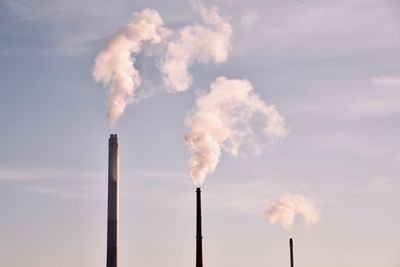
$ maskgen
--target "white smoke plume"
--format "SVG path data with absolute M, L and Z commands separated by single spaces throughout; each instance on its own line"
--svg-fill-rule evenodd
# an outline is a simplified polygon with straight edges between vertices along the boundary
M 270 206 L 265 213 L 266 218 L 268 219 L 270 223 L 277 223 L 281 225 L 285 230 L 289 230 L 292 226 L 295 220 L 296 215 L 302 215 L 304 219 L 305 225 L 313 225 L 318 223 L 320 219 L 320 215 L 315 203 L 312 199 L 306 197 L 300 194 L 295 194 L 285 193 Z
M 97 55 L 93 72 L 93 76 L 96 81 L 102 83 L 110 88 L 107 103 L 108 111 L 107 115 L 111 126 L 121 116 L 128 102 L 135 99 L 135 91 L 141 83 L 140 73 L 134 67 L 135 60 L 134 56 L 140 52 L 144 42 L 156 44 L 162 42 L 168 34 L 168 30 L 164 26 L 163 20 L 156 10 L 146 9 L 141 12 L 135 13 L 131 22 L 123 28 L 112 38 L 101 52 Z
M 198 9 L 202 20 L 202 24 L 196 24 L 184 27 L 179 31 L 177 40 L 169 42 L 165 57 L 161 62 L 160 69 L 164 77 L 164 83 L 170 90 L 179 92 L 187 90 L 192 83 L 192 77 L 188 69 L 194 62 L 207 63 L 212 61 L 216 63 L 221 63 L 227 61 L 230 45 L 230 41 L 232 33 L 232 27 L 226 19 L 222 18 L 217 7 L 207 8 L 201 5 Z
M 220 159 L 222 149 L 235 156 L 236 156 L 241 145 L 251 138 L 253 131 L 252 119 L 257 115 L 261 116 L 262 126 L 262 134 L 267 137 L 274 139 L 278 139 L 286 136 L 288 132 L 285 126 L 284 118 L 279 113 L 274 106 L 269 106 L 262 101 L 254 92 L 253 86 L 249 81 L 245 80 L 228 79 L 224 77 L 218 77 L 211 85 L 209 93 L 198 98 L 194 110 L 186 119 L 186 124 L 188 131 L 185 136 L 185 140 L 193 153 L 192 157 L 189 163 L 190 167 L 190 172 L 193 182 L 197 185 L 202 185 L 206 175 L 214 171 Z

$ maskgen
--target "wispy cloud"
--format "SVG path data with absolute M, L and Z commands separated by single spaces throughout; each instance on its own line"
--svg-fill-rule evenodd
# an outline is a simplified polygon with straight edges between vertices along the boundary
M 57 178 L 67 176 L 68 172 L 64 170 L 54 169 L 23 169 L 25 168 L 13 169 L 9 168 L 7 169 L 0 169 L 0 181 L 15 181 L 32 180 L 52 178 L 56 179 Z
M 52 42 L 53 49 L 43 48 L 47 53 L 58 53 L 70 56 L 78 56 L 89 52 L 94 48 L 94 44 L 108 36 L 110 30 L 118 26 L 122 19 L 130 15 L 130 11 L 126 10 L 128 1 L 121 0 L 118 5 L 109 5 L 108 1 L 100 0 L 79 1 L 75 0 L 35 0 L 31 1 L 17 0 L 7 0 L 2 4 L 14 14 L 16 19 L 25 24 L 40 25 L 41 29 L 46 29 L 47 38 Z
M 388 76 L 384 75 L 386 76 L 381 76 L 373 78 L 371 81 L 374 85 L 378 86 L 389 87 L 400 87 L 400 76 Z M 400 88 L 398 88 L 399 89 L 400 91 Z
M 97 194 L 106 192 L 106 187 L 107 175 L 106 170 L 102 171 L 92 170 L 74 170 L 51 168 L 4 168 L 0 170 L 0 183 L 14 184 L 18 189 L 39 194 L 43 194 L 52 197 L 64 198 L 87 197 L 95 197 Z M 135 183 L 159 183 L 163 184 L 168 183 L 173 183 L 178 184 L 187 180 L 187 174 L 183 172 L 166 170 L 121 170 L 122 181 L 130 181 L 134 178 Z M 128 187 L 126 190 L 130 190 Z
M 93 190 L 97 188 L 93 186 L 68 186 L 70 187 L 55 185 L 31 185 L 23 188 L 24 191 L 56 198 L 70 199 L 90 197 L 96 196 L 100 190 Z M 105 194 L 106 190 L 101 190 Z
M 281 192 L 288 188 L 287 184 L 279 179 L 278 177 L 266 176 L 261 178 L 259 177 L 253 180 L 245 180 L 241 179 L 227 183 L 223 183 L 215 185 L 211 188 L 207 188 L 207 198 L 213 200 L 214 205 L 213 209 L 220 210 L 230 210 L 239 213 L 255 215 L 262 217 L 265 209 L 268 203 L 268 199 L 272 199 Z M 289 187 L 292 188 L 299 188 L 299 183 L 294 182 Z
M 250 30 L 258 19 L 258 13 L 254 10 L 246 10 L 240 19 L 240 26 L 245 29 L 248 30 Z
M 354 197 L 344 198 L 332 199 L 328 199 L 317 201 L 317 202 L 322 204 L 323 205 L 328 205 L 341 203 L 356 202 L 364 202 L 373 201 L 371 202 L 380 201 L 385 201 L 393 199 L 399 198 L 399 196 L 395 196 L 391 195 L 392 196 L 383 196 L 363 197 Z
M 304 143 L 312 147 L 331 153 L 335 153 L 351 155 L 371 157 L 379 157 L 395 155 L 399 148 L 379 138 L 372 138 L 364 132 L 356 132 L 349 129 L 345 130 L 337 130 L 320 132 L 317 134 L 312 134 L 303 139 Z
M 290 106 L 290 113 L 309 117 L 349 121 L 367 118 L 380 118 L 400 113 L 400 90 L 393 86 L 396 81 L 395 79 L 387 80 L 375 80 L 375 83 L 390 85 L 393 87 L 387 87 L 385 91 L 375 85 L 368 79 L 362 80 L 348 81 L 344 80 L 328 81 L 318 81 L 311 85 L 307 92 L 308 94 L 307 98 L 303 98 L 301 102 L 297 102 Z
M 275 181 L 253 181 L 255 182 L 245 183 L 239 185 L 227 187 L 223 190 L 222 195 L 224 196 L 220 202 L 221 204 L 220 209 L 230 209 L 241 213 L 257 215 L 261 216 L 265 208 L 266 204 L 266 197 L 269 197 L 277 193 L 284 187 Z
M 20 20 L 29 21 L 39 21 L 39 20 L 51 22 L 60 21 L 68 21 L 80 18 L 104 15 L 106 16 L 109 12 L 106 7 L 110 7 L 107 1 L 101 0 L 90 0 L 86 1 L 70 0 L 34 0 L 30 1 L 20 0 L 5 0 L 4 4 L 17 15 Z M 111 8 L 115 8 L 114 4 Z M 125 1 L 121 1 L 122 4 Z
M 95 171 L 86 171 L 72 170 L 53 168 L 22 168 L 14 168 L 0 169 L 0 183 L 12 184 L 20 190 L 33 193 L 46 195 L 51 197 L 64 198 L 70 198 L 95 196 L 98 189 L 98 178 L 104 176 Z
M 263 1 L 256 4 L 251 2 L 259 12 L 258 16 L 261 23 L 253 29 L 253 33 L 260 39 L 253 45 L 262 46 L 266 44 L 270 47 L 276 45 L 280 45 L 284 47 L 291 46 L 295 43 L 297 49 L 307 50 L 313 49 L 315 53 L 320 52 L 328 53 L 327 47 L 335 48 L 335 51 L 329 51 L 329 53 L 335 52 L 339 49 L 343 51 L 350 49 L 352 50 L 356 49 L 360 50 L 367 49 L 373 45 L 384 46 L 398 42 L 399 38 L 393 36 L 399 27 L 398 24 L 391 23 L 397 20 L 397 12 L 398 6 L 393 0 L 392 2 L 386 1 L 386 5 L 382 5 L 381 1 L 375 0 L 362 1 L 356 0 L 350 0 L 345 2 L 341 1 L 325 1 L 301 4 L 301 1 L 273 1 L 273 4 Z M 235 4 L 236 9 L 243 9 L 249 4 L 246 2 Z M 363 47 L 359 47 L 362 41 L 367 39 L 368 43 L 363 42 Z M 388 27 L 382 28 L 383 23 Z M 380 20 L 380 24 L 375 22 Z

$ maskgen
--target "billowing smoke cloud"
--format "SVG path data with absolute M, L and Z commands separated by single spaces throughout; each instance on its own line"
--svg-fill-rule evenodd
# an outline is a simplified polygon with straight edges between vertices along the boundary
M 192 83 L 192 77 L 187 68 L 196 62 L 203 63 L 215 62 L 220 63 L 227 60 L 232 32 L 232 28 L 228 21 L 222 18 L 216 7 L 207 8 L 201 5 L 197 7 L 203 23 L 184 27 L 175 34 L 164 27 L 164 23 L 157 10 L 147 9 L 134 14 L 132 21 L 110 40 L 106 46 L 96 57 L 93 75 L 97 82 L 101 82 L 110 88 L 107 103 L 108 111 L 107 115 L 111 126 L 120 117 L 128 104 L 136 100 L 136 91 L 142 82 L 139 72 L 134 66 L 136 55 L 141 52 L 143 45 L 147 43 L 156 44 L 163 42 L 167 45 L 162 52 L 159 68 L 163 75 L 163 80 L 169 92 L 176 92 L 185 91 Z
M 185 140 L 187 144 L 191 149 L 193 153 L 192 157 L 189 163 L 190 167 L 190 173 L 194 183 L 198 185 L 202 184 L 206 175 L 214 171 L 220 159 L 222 149 L 235 156 L 236 156 L 241 145 L 251 138 L 254 128 L 251 120 L 257 115 L 261 122 L 262 126 L 262 134 L 267 137 L 274 139 L 278 139 L 287 135 L 287 130 L 285 126 L 284 119 L 274 107 L 266 104 L 254 93 L 252 84 L 246 80 L 228 79 L 224 77 L 219 77 L 211 85 L 209 93 L 198 98 L 193 112 L 189 114 L 186 120 L 188 131 L 185 136 Z
M 96 81 L 102 83 L 110 88 L 107 104 L 108 110 L 107 114 L 110 124 L 114 124 L 115 122 L 123 112 L 128 102 L 135 99 L 135 91 L 141 83 L 141 79 L 138 71 L 134 66 L 135 60 L 134 55 L 140 52 L 144 42 L 154 43 L 152 44 L 160 43 L 168 35 L 168 31 L 163 25 L 163 20 L 157 11 L 150 9 L 146 9 L 141 12 L 134 14 L 132 21 L 110 40 L 104 49 L 97 55 L 93 71 L 93 75 Z
M 179 92 L 187 90 L 192 83 L 192 77 L 188 69 L 194 62 L 207 63 L 211 61 L 217 63 L 221 63 L 227 60 L 230 45 L 230 41 L 232 32 L 232 28 L 229 22 L 221 17 L 217 8 L 215 7 L 208 9 L 202 6 L 198 7 L 202 20 L 202 24 L 196 24 L 185 27 L 179 31 L 178 39 L 169 43 L 165 57 L 162 62 L 160 68 L 164 76 L 164 83 L 170 90 Z
M 286 230 L 290 229 L 295 220 L 296 215 L 302 215 L 304 219 L 305 224 L 309 225 L 313 225 L 318 223 L 320 219 L 320 216 L 316 205 L 313 200 L 304 196 L 300 194 L 294 194 L 286 193 L 278 199 L 269 207 L 265 213 L 266 218 L 268 219 L 270 223 L 277 223 L 281 225 Z

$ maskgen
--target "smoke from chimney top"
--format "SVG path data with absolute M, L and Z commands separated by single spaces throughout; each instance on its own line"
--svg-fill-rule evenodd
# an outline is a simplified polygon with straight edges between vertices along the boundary
M 110 87 L 107 103 L 108 110 L 107 115 L 110 123 L 112 126 L 122 114 L 128 102 L 135 99 L 135 91 L 141 83 L 141 78 L 139 73 L 134 66 L 135 60 L 134 56 L 141 51 L 143 43 L 147 42 L 155 44 L 160 42 L 168 35 L 168 31 L 164 26 L 163 20 L 156 10 L 146 9 L 141 12 L 135 13 L 131 22 L 123 28 L 111 39 L 103 50 L 97 55 L 93 72 L 94 79 L 98 82 L 102 82 L 106 86 Z
M 117 120 L 123 113 L 128 104 L 138 101 L 137 90 L 141 84 L 141 77 L 139 72 L 135 67 L 135 56 L 141 52 L 144 45 L 149 44 L 166 44 L 159 48 L 160 63 L 158 67 L 162 74 L 168 92 L 176 92 L 185 91 L 192 83 L 192 77 L 188 70 L 190 66 L 196 62 L 201 63 L 208 63 L 212 61 L 216 63 L 221 63 L 227 60 L 230 43 L 232 28 L 228 21 L 222 18 L 216 7 L 207 8 L 199 4 L 196 9 L 201 15 L 202 23 L 186 26 L 176 32 L 167 29 L 164 25 L 163 19 L 157 11 L 152 9 L 147 9 L 134 14 L 131 22 L 120 30 L 115 36 L 110 39 L 102 51 L 97 55 L 92 73 L 95 80 L 102 83 L 109 88 L 107 104 L 107 115 L 110 125 L 114 125 Z
M 302 215 L 304 219 L 305 225 L 314 225 L 318 223 L 320 219 L 320 215 L 317 207 L 315 203 L 312 199 L 306 197 L 300 194 L 295 194 L 285 193 L 271 205 L 269 207 L 265 213 L 266 217 L 270 223 L 277 223 L 281 225 L 285 230 L 289 230 L 292 226 L 295 220 L 296 215 Z
M 265 103 L 254 93 L 252 84 L 246 80 L 228 79 L 224 77 L 218 77 L 211 85 L 209 93 L 199 97 L 196 101 L 195 107 L 192 113 L 187 116 L 186 123 L 188 130 L 185 136 L 185 140 L 193 153 L 192 157 L 189 163 L 190 167 L 190 173 L 194 184 L 198 185 L 202 184 L 207 174 L 212 173 L 215 169 L 221 156 L 221 149 L 235 156 L 238 154 L 240 146 L 250 139 L 254 133 L 254 128 L 251 122 L 255 115 L 260 115 L 262 119 L 262 133 L 264 136 L 275 140 L 286 136 L 288 132 L 285 126 L 284 118 L 279 113 L 274 106 L 269 106 Z

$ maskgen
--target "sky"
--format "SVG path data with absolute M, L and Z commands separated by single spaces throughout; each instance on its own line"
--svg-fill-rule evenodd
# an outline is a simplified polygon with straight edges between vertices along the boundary
M 109 133 L 118 133 L 120 145 L 120 205 L 119 254 L 120 266 L 148 266 L 185 267 L 195 264 L 195 188 L 190 177 L 188 163 L 192 154 L 184 142 L 185 119 L 192 110 L 198 97 L 208 92 L 211 83 L 219 76 L 250 81 L 261 100 L 275 107 L 284 118 L 288 129 L 287 136 L 259 151 L 244 151 L 235 157 L 224 151 L 215 171 L 208 176 L 202 186 L 204 265 L 208 267 L 236 267 L 289 266 L 289 238 L 294 237 L 296 266 L 355 267 L 398 267 L 400 263 L 400 210 L 400 146 L 397 139 L 400 134 L 400 4 L 397 0 L 289 0 L 245 1 L 219 0 L 202 2 L 207 6 L 216 5 L 233 30 L 228 60 L 222 63 L 196 64 L 190 68 L 194 83 L 184 93 L 166 93 L 151 47 L 136 57 L 135 67 L 142 73 L 142 89 L 149 96 L 129 106 L 113 128 L 109 126 L 106 115 L 107 88 L 93 80 L 92 73 L 95 59 L 108 40 L 130 21 L 133 13 L 149 8 L 157 10 L 171 30 L 200 21 L 195 1 L 155 1 L 55 0 L 0 0 L 0 148 L 0 265 L 10 267 L 105 266 L 106 248 L 107 154 Z M 314 200 L 320 214 L 319 224 L 309 226 L 299 216 L 288 231 L 266 220 L 264 213 L 271 202 L 287 192 L 304 195 Z

